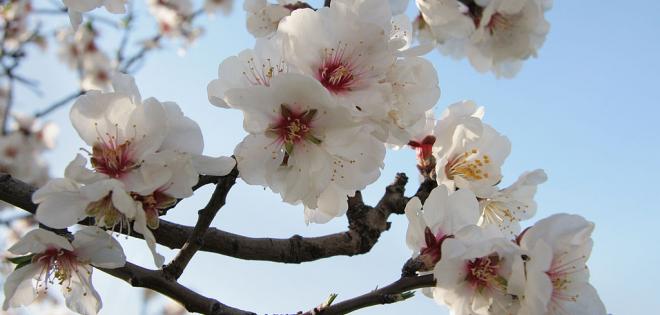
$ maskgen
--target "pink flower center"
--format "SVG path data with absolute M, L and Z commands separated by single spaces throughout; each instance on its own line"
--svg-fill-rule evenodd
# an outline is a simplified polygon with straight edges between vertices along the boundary
M 282 165 L 287 165 L 289 157 L 293 154 L 294 146 L 304 141 L 308 141 L 315 144 L 320 144 L 321 140 L 315 137 L 312 132 L 313 128 L 312 124 L 317 113 L 317 109 L 310 109 L 303 111 L 293 109 L 287 104 L 281 104 L 279 117 L 268 129 L 267 133 L 277 138 L 277 142 L 283 146 L 285 154 Z
M 498 12 L 497 12 L 493 14 L 488 22 L 485 27 L 489 32 L 492 36 L 494 34 L 496 30 L 502 30 L 510 27 L 511 26 L 511 22 L 510 21 L 507 17 L 502 14 Z
M 132 198 L 137 201 L 141 202 L 146 215 L 148 227 L 152 229 L 157 229 L 159 225 L 159 216 L 161 215 L 161 211 L 171 207 L 177 203 L 177 199 L 170 196 L 164 193 L 160 190 L 156 190 L 153 194 L 147 196 L 143 196 L 135 193 L 131 193 Z
M 506 280 L 498 274 L 501 264 L 501 259 L 496 253 L 488 256 L 473 259 L 466 262 L 465 266 L 467 274 L 465 280 L 473 288 L 479 292 L 481 292 L 485 289 L 499 289 L 506 288 Z
M 350 57 L 345 53 L 346 49 L 346 45 L 342 45 L 340 41 L 339 48 L 325 49 L 323 60 L 317 71 L 317 78 L 323 86 L 327 88 L 331 92 L 335 94 L 340 94 L 346 92 L 352 91 L 356 86 L 359 81 L 360 74 L 356 65 L 352 62 Z
M 108 136 L 107 139 L 102 142 L 98 142 L 93 146 L 91 159 L 92 166 L 97 172 L 105 174 L 113 178 L 119 178 L 139 166 L 137 162 L 133 161 L 131 142 L 127 141 L 121 144 L 117 144 L 115 136 Z
M 424 232 L 425 234 L 425 247 L 421 248 L 420 255 L 427 255 L 431 257 L 434 265 L 440 260 L 442 255 L 441 250 L 442 244 L 445 239 L 454 237 L 451 235 L 446 235 L 440 231 L 436 234 L 433 234 L 429 227 L 426 227 Z
M 48 284 L 54 284 L 55 282 L 66 287 L 66 289 L 70 291 L 71 278 L 74 273 L 78 273 L 79 262 L 75 253 L 69 250 L 53 248 L 49 248 L 44 252 L 40 254 L 36 254 L 32 259 L 33 263 L 41 264 L 41 270 L 37 287 L 37 291 L 48 291 Z

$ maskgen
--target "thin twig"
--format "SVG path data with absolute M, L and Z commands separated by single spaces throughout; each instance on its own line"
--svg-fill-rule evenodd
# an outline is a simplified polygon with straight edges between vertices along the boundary
M 204 243 L 204 234 L 205 234 L 220 208 L 224 206 L 226 202 L 226 198 L 231 188 L 235 183 L 238 171 L 235 167 L 230 174 L 221 178 L 217 183 L 211 198 L 205 207 L 198 212 L 198 220 L 193 230 L 177 255 L 168 265 L 163 268 L 164 275 L 173 279 L 178 279 L 181 275 L 192 258 Z
M 35 113 L 33 117 L 38 118 L 45 116 L 55 110 L 61 107 L 66 105 L 71 101 L 84 94 L 85 92 L 81 90 L 80 90 L 66 96 L 60 100 L 52 104 L 46 108 L 42 110 Z
M 6 104 L 4 108 L 2 119 L 2 134 L 6 136 L 9 132 L 8 128 L 9 128 L 8 124 L 10 113 L 14 100 L 14 77 L 11 71 L 7 71 L 6 74 L 8 78 L 8 85 L 6 97 Z
M 409 292 L 416 289 L 427 287 L 431 287 L 435 285 L 435 280 L 432 274 L 420 276 L 403 277 L 387 286 L 381 288 L 351 299 L 346 300 L 320 309 L 317 308 L 303 313 L 299 312 L 299 314 L 308 315 L 321 315 L 346 314 L 366 307 L 383 304 L 388 304 L 398 302 L 413 296 Z

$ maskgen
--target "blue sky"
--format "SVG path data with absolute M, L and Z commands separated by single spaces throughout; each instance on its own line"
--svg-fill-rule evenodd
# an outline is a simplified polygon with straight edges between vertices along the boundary
M 653 233 L 660 218 L 660 208 L 655 200 L 660 186 L 660 128 L 656 122 L 660 111 L 660 34 L 660 1 L 627 2 L 584 0 L 580 1 L 557 1 L 547 17 L 553 26 L 537 59 L 527 61 L 519 75 L 511 80 L 497 80 L 490 74 L 478 74 L 465 60 L 457 61 L 433 52 L 427 55 L 438 71 L 442 95 L 437 106 L 438 112 L 455 101 L 471 99 L 486 107 L 485 121 L 509 137 L 513 145 L 512 152 L 504 166 L 504 184 L 512 183 L 522 171 L 544 168 L 549 176 L 549 181 L 540 187 L 537 197 L 539 212 L 533 221 L 557 212 L 577 213 L 596 223 L 594 251 L 589 262 L 593 283 L 611 314 L 641 314 L 660 307 L 654 285 L 660 283 L 658 237 Z M 244 261 L 200 252 L 183 275 L 182 282 L 227 304 L 261 313 L 284 313 L 308 309 L 320 303 L 332 292 L 339 293 L 339 301 L 395 281 L 401 266 L 411 254 L 405 245 L 406 218 L 391 217 L 392 227 L 369 254 L 348 258 L 342 257 L 296 265 Z M 207 101 L 206 84 L 217 76 L 217 66 L 225 58 L 253 45 L 254 41 L 244 28 L 244 14 L 238 2 L 232 16 L 200 21 L 207 33 L 182 58 L 171 49 L 153 53 L 136 77 L 142 96 L 177 102 L 189 116 L 200 123 L 205 137 L 207 155 L 229 155 L 244 135 L 240 112 L 214 108 Z M 267 190 L 240 181 L 230 193 L 228 205 L 221 210 L 213 225 L 231 232 L 260 237 L 288 237 L 294 234 L 320 235 L 346 230 L 346 219 L 341 218 L 325 225 L 304 225 L 301 206 L 282 205 L 278 196 Z M 55 63 L 54 46 L 47 54 L 35 51 L 21 72 L 40 81 L 45 97 L 37 98 L 22 89 L 16 107 L 27 112 L 40 108 L 76 89 L 74 73 Z M 95 280 L 104 300 L 103 314 L 138 314 L 140 293 L 119 280 L 97 274 Z M 364 192 L 366 200 L 374 204 L 396 172 L 403 171 L 410 175 L 409 191 L 415 191 L 414 153 L 406 151 L 389 151 L 381 178 Z M 49 118 L 60 123 L 62 133 L 58 148 L 49 155 L 54 176 L 61 176 L 64 168 L 82 145 L 67 120 L 68 110 L 60 110 Z M 449 313 L 419 293 L 414 299 L 394 305 L 363 310 L 357 314 Z M 165 219 L 186 224 L 194 224 L 197 210 L 211 193 L 207 187 L 172 211 Z M 143 242 L 124 241 L 130 261 L 151 267 L 151 260 Z M 151 35 L 153 26 L 148 17 L 140 19 L 146 30 L 134 38 L 139 39 Z M 102 34 L 106 46 L 111 48 L 117 35 L 106 29 Z

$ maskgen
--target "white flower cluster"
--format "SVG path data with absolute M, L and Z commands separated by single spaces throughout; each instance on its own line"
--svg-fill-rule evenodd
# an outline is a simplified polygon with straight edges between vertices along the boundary
M 58 53 L 60 60 L 72 69 L 79 71 L 81 78 L 81 89 L 85 91 L 92 90 L 100 90 L 105 91 L 109 90 L 111 81 L 111 76 L 114 66 L 113 62 L 106 53 L 101 50 L 97 43 L 99 36 L 98 30 L 90 23 L 83 24 L 83 26 L 73 30 L 67 27 L 62 29 L 57 32 L 56 37 L 60 45 Z
M 439 186 L 433 190 L 423 204 L 416 196 L 407 204 L 405 212 L 408 219 L 407 244 L 413 252 L 413 257 L 423 263 L 422 273 L 433 273 L 437 286 L 424 292 L 440 304 L 448 306 L 455 315 L 520 314 L 607 314 L 594 288 L 589 284 L 586 263 L 592 247 L 591 233 L 595 225 L 579 216 L 560 214 L 541 220 L 521 234 L 520 221 L 531 218 L 537 212 L 534 197 L 538 185 L 547 179 L 542 169 L 524 173 L 511 187 L 499 189 L 495 186 L 501 181 L 501 166 L 510 150 L 510 142 L 482 121 L 484 111 L 471 102 L 462 102 L 450 106 L 441 116 L 432 132 L 423 137 L 424 141 L 413 141 L 410 145 L 418 150 L 420 169 L 426 169 L 435 162 L 435 173 Z
M 416 28 L 421 41 L 434 41 L 442 53 L 458 58 L 467 56 L 474 68 L 481 72 L 492 71 L 498 76 L 511 77 L 519 71 L 523 60 L 536 56 L 537 50 L 543 45 L 550 24 L 546 21 L 544 14 L 552 5 L 552 0 L 417 0 L 416 2 L 421 14 L 417 19 Z
M 436 73 L 431 62 L 410 54 L 410 24 L 404 16 L 393 16 L 386 1 L 374 0 L 353 1 L 335 0 L 330 6 L 318 9 L 302 8 L 291 11 L 291 15 L 281 21 L 270 37 L 258 39 L 255 48 L 224 60 L 219 67 L 218 78 L 208 85 L 209 100 L 216 106 L 244 111 L 244 128 L 250 134 L 234 149 L 240 175 L 247 183 L 266 186 L 279 193 L 285 202 L 305 205 L 305 221 L 321 223 L 344 214 L 347 209 L 347 197 L 378 179 L 383 162 L 386 144 L 407 144 L 413 126 L 426 120 L 425 112 L 434 106 L 440 95 Z
M 38 204 L 36 219 L 46 226 L 57 229 L 67 228 L 86 218 L 91 218 L 97 227 L 84 229 L 74 235 L 72 243 L 58 235 L 39 229 L 29 233 L 16 245 L 9 250 L 16 255 L 28 255 L 14 258 L 21 268 L 12 273 L 5 284 L 5 307 L 29 304 L 34 298 L 34 292 L 44 289 L 56 280 L 62 285 L 69 308 L 82 314 L 96 314 L 101 305 L 100 300 L 90 283 L 91 265 L 107 268 L 124 266 L 124 258 L 118 243 L 101 229 L 134 231 L 143 235 L 158 267 L 164 265 L 163 257 L 157 253 L 152 229 L 157 229 L 162 211 L 176 204 L 177 199 L 191 196 L 200 174 L 224 176 L 235 167 L 235 160 L 229 157 L 212 158 L 201 155 L 204 146 L 200 126 L 183 114 L 177 104 L 170 102 L 160 102 L 153 98 L 142 100 L 132 77 L 117 73 L 112 78 L 113 92 L 91 91 L 77 99 L 71 110 L 70 117 L 75 129 L 90 148 L 77 156 L 66 168 L 65 177 L 51 180 L 33 194 L 33 201 Z M 30 280 L 37 273 L 38 286 L 34 289 Z M 91 169 L 86 165 L 89 159 Z

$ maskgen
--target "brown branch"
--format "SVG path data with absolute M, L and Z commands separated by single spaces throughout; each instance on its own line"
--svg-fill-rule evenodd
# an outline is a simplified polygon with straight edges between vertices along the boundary
M 305 313 L 299 312 L 299 314 L 308 315 L 319 315 L 346 314 L 366 307 L 383 304 L 388 304 L 398 302 L 413 296 L 407 292 L 417 289 L 427 287 L 431 287 L 435 285 L 435 280 L 432 274 L 420 276 L 403 277 L 389 285 L 354 298 L 349 299 L 323 308 L 316 308 Z
M 97 268 L 100 270 L 117 278 L 124 280 L 132 286 L 146 288 L 153 290 L 169 297 L 181 303 L 190 312 L 215 315 L 246 315 L 255 313 L 245 311 L 225 305 L 214 299 L 203 296 L 180 284 L 175 281 L 165 278 L 160 270 L 150 270 L 127 262 L 125 266 L 121 268 L 113 269 Z
M 178 279 L 181 275 L 192 258 L 204 243 L 204 236 L 220 208 L 224 206 L 226 202 L 226 198 L 231 188 L 235 183 L 238 173 L 236 166 L 230 174 L 221 177 L 219 181 L 216 183 L 216 187 L 210 199 L 205 207 L 198 212 L 198 219 L 195 226 L 177 255 L 168 265 L 163 268 L 164 275 L 172 279 Z
M 376 208 L 364 205 L 359 191 L 354 198 L 349 198 L 349 209 L 347 213 L 349 224 L 348 231 L 317 237 L 303 237 L 298 234 L 286 239 L 264 238 L 252 238 L 227 232 L 210 227 L 204 235 L 202 244 L 199 250 L 216 253 L 240 259 L 269 261 L 285 263 L 299 263 L 337 256 L 352 256 L 369 252 L 379 239 L 380 234 L 389 228 L 388 216 L 392 213 L 402 213 L 408 198 L 404 197 L 404 187 L 407 181 L 405 174 L 399 173 L 394 182 L 386 188 L 386 192 Z M 37 206 L 30 201 L 35 188 L 6 174 L 0 174 L 0 199 L 30 212 L 34 214 Z M 181 249 L 194 231 L 192 227 L 161 220 L 159 228 L 153 231 L 158 243 L 173 249 Z M 424 200 L 434 185 L 425 180 L 416 194 Z M 134 233 L 130 236 L 141 238 L 140 234 Z M 90 222 L 81 222 L 81 224 L 90 224 Z

